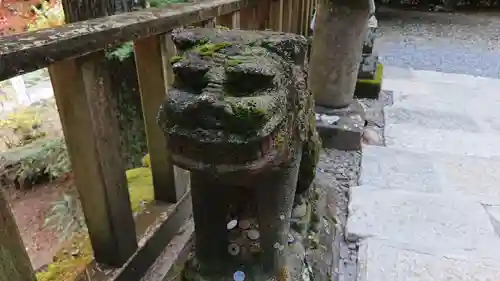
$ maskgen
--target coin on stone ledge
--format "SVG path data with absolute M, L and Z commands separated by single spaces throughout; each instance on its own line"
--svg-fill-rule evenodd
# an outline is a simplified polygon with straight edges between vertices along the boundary
M 251 240 L 255 240 L 259 239 L 260 235 L 259 231 L 255 229 L 251 229 L 247 231 L 247 237 Z
M 234 228 L 238 225 L 238 221 L 236 220 L 230 220 L 232 221 L 228 222 L 227 227 L 228 230 L 230 230 Z
M 251 224 L 249 220 L 243 220 L 239 221 L 239 225 L 238 223 L 240 229 L 246 230 L 246 229 L 250 228 L 250 226 Z
M 235 256 L 239 254 L 240 253 L 240 249 L 239 245 L 232 243 L 233 244 L 229 244 L 228 249 L 228 251 L 230 255 Z
M 260 252 L 260 244 L 257 242 L 250 242 L 249 247 L 249 249 L 250 253 L 255 254 Z

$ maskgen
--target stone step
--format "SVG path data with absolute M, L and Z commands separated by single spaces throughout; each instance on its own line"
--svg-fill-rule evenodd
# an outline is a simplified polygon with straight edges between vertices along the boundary
M 471 258 L 471 256 L 500 261 L 500 238 L 495 231 L 490 221 L 490 217 L 481 204 L 460 196 L 456 196 L 448 194 L 434 194 L 383 189 L 365 185 L 351 188 L 349 208 L 349 215 L 346 230 L 347 239 L 353 241 L 373 238 L 390 241 L 395 244 L 418 252 L 436 255 L 443 255 L 454 258 Z
M 368 239 L 361 243 L 358 256 L 359 266 L 358 281 L 426 281 L 431 280 L 442 281 L 446 280 L 453 281 L 491 281 L 500 280 L 500 263 L 479 258 L 468 259 L 458 258 L 451 258 L 447 256 L 434 255 L 393 245 L 389 241 L 374 239 Z
M 384 79 L 383 89 L 389 91 L 393 91 L 394 101 L 394 105 L 407 108 L 413 108 L 417 109 L 424 108 L 429 108 L 442 111 L 464 113 L 481 116 L 497 116 L 496 114 L 500 109 L 500 96 L 496 94 L 492 95 L 478 93 L 474 93 L 444 92 L 434 95 L 418 94 L 412 93 L 413 90 L 401 91 L 395 91 L 386 86 L 386 82 Z
M 419 153 L 445 153 L 468 156 L 489 157 L 495 157 L 500 156 L 500 151 L 499 147 L 500 141 L 500 135 L 496 134 L 467 132 L 455 130 L 447 130 L 433 129 L 416 126 L 409 124 L 392 124 L 388 123 L 385 128 L 385 138 L 387 147 L 403 149 Z
M 433 157 L 429 155 L 402 150 L 375 146 L 364 146 L 363 151 L 362 166 L 360 182 L 363 185 L 374 186 L 385 189 L 400 189 L 408 191 L 435 193 L 441 192 L 443 183 L 435 166 Z
M 431 108 L 424 108 L 404 107 L 396 103 L 394 106 L 384 108 L 384 114 L 386 124 L 411 125 L 423 129 L 428 129 L 447 130 L 463 132 L 479 133 L 483 131 L 483 127 L 482 120 L 475 118 L 471 115 L 464 112 L 445 111 Z
M 500 179 L 500 157 L 477 157 L 438 153 L 430 154 L 420 153 L 399 149 L 374 146 L 363 146 L 362 168 L 360 184 L 364 185 L 375 186 L 382 189 L 403 190 L 408 191 L 430 193 L 439 193 L 466 196 L 472 200 L 486 205 L 500 205 L 500 190 L 498 186 Z
M 434 166 L 442 181 L 443 192 L 447 194 L 454 194 L 466 197 L 482 204 L 495 205 L 500 205 L 500 190 L 499 186 L 500 180 L 500 157 L 477 157 L 444 154 L 432 156 L 433 160 Z
M 493 90 L 500 86 L 500 79 L 485 77 L 480 77 L 471 75 L 454 73 L 446 73 L 434 71 L 422 70 L 416 70 L 409 68 L 404 68 L 392 66 L 387 66 L 387 70 L 384 76 L 385 79 L 396 80 L 399 82 L 407 81 L 412 82 L 418 82 L 426 84 L 439 83 L 452 84 L 474 88 L 488 88 Z

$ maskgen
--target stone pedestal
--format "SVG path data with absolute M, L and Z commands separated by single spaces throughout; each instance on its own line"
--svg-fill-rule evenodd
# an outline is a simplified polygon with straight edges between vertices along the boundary
M 379 60 L 378 55 L 373 50 L 376 37 L 376 33 L 378 29 L 378 22 L 373 14 L 370 19 L 367 33 L 363 45 L 363 53 L 358 74 L 354 96 L 357 98 L 363 98 L 378 99 L 380 93 L 382 89 L 383 67 Z
M 316 106 L 316 126 L 322 140 L 323 147 L 328 148 L 333 148 L 341 150 L 357 150 L 361 149 L 361 140 L 363 133 L 365 123 L 364 108 L 359 102 L 355 101 L 352 104 L 345 108 L 339 109 L 332 109 Z

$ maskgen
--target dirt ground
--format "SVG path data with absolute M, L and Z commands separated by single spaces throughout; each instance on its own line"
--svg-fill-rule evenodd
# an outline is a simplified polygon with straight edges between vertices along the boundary
M 73 181 L 69 178 L 52 182 L 46 184 L 33 186 L 32 189 L 23 191 L 15 190 L 9 188 L 7 192 L 16 221 L 27 251 L 30 258 L 35 269 L 51 262 L 55 253 L 58 249 L 61 242 L 57 233 L 43 227 L 47 215 L 49 214 L 52 207 L 52 203 L 62 198 L 63 192 L 72 191 Z M 49 100 L 44 102 L 38 102 L 29 108 L 29 112 L 35 112 L 40 120 L 42 120 L 41 130 L 47 133 L 48 137 L 58 136 L 62 135 L 58 113 L 53 100 Z M 0 129 L 0 135 L 3 137 L 15 137 L 7 134 L 12 134 L 11 130 Z M 7 149 L 2 141 L 0 144 L 0 153 Z
M 17 191 L 9 190 L 10 203 L 21 235 L 34 268 L 37 269 L 45 264 L 50 263 L 61 242 L 57 233 L 43 227 L 47 215 L 49 214 L 52 207 L 52 203 L 62 198 L 63 192 L 73 192 L 72 181 L 69 177 L 68 179 L 57 181 L 42 185 L 34 186 L 33 189 L 26 191 Z

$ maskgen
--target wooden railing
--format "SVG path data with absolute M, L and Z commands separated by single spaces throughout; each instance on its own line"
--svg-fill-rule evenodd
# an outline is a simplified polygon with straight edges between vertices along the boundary
M 125 280 L 136 280 L 153 262 L 191 213 L 190 195 L 186 181 L 176 180 L 176 168 L 172 164 L 166 149 L 166 139 L 156 123 L 157 112 L 173 77 L 168 61 L 175 53 L 175 48 L 168 35 L 171 30 L 178 27 L 192 25 L 212 26 L 216 24 L 234 28 L 283 31 L 308 35 L 308 29 L 315 0 L 211 0 L 163 9 L 151 9 L 69 24 L 61 27 L 0 38 L 0 81 L 48 66 L 78 192 L 80 196 L 96 262 L 115 268 L 123 268 L 117 272 L 133 272 Z M 110 89 L 109 74 L 104 66 L 104 49 L 129 41 L 133 41 L 153 179 L 155 203 L 148 207 L 147 215 L 134 219 L 130 205 L 124 166 L 119 147 L 119 134 L 117 121 L 113 113 L 113 94 Z M 14 259 L 12 264 L 20 275 L 3 276 L 0 269 L 0 280 L 20 281 L 34 280 L 33 270 L 26 270 L 26 256 L 15 255 L 13 247 L 22 247 L 22 245 L 6 245 L 2 235 L 18 235 L 16 231 L 0 232 L 0 263 L 4 263 L 6 257 Z M 10 212 L 1 209 L 0 217 L 12 217 Z M 0 229 L 14 227 L 3 223 L 9 220 L 0 220 Z M 119 279 L 120 274 L 111 274 L 107 275 Z

